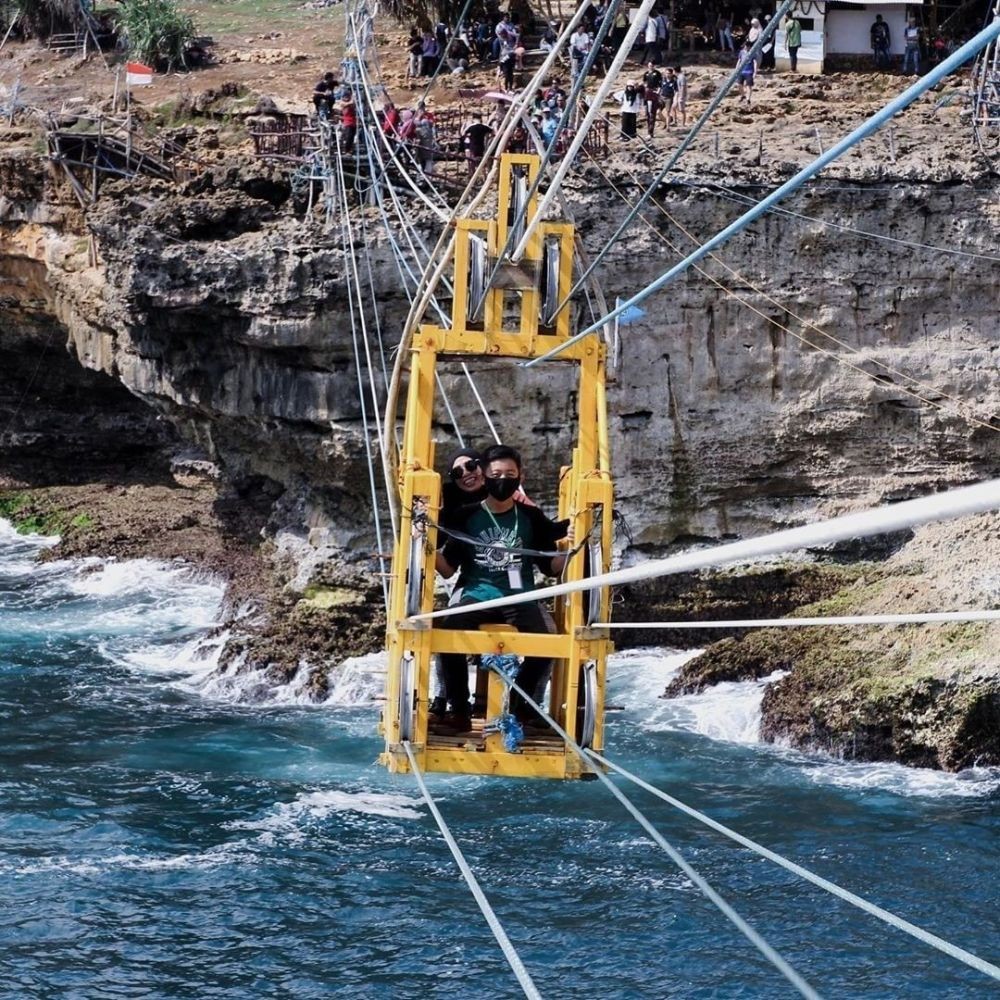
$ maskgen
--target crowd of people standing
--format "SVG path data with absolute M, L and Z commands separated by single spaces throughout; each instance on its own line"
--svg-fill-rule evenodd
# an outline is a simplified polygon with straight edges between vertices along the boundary
M 630 19 L 635 13 L 624 5 L 613 13 L 606 0 L 581 0 L 585 10 L 555 66 L 568 71 L 571 88 L 584 70 L 599 76 L 606 73 L 634 26 L 631 55 L 644 67 L 641 77 L 633 77 L 614 95 L 620 106 L 619 134 L 626 141 L 636 138 L 641 122 L 651 140 L 658 126 L 687 128 L 688 74 L 680 64 L 665 65 L 673 30 L 668 10 L 654 8 L 637 29 Z M 430 81 L 439 73 L 464 74 L 485 66 L 495 66 L 497 91 L 514 94 L 516 73 L 523 69 L 530 37 L 539 39 L 530 54 L 547 55 L 556 45 L 564 27 L 556 21 L 545 22 L 537 35 L 530 8 L 522 6 L 452 27 L 440 22 L 433 29 L 414 26 L 406 39 L 407 81 Z M 386 99 L 379 125 L 387 140 L 404 146 L 426 175 L 433 174 L 436 159 L 463 157 L 470 174 L 477 170 L 506 111 L 499 99 L 490 111 L 472 111 L 456 132 L 451 121 L 443 143 L 429 102 L 421 99 L 411 109 L 398 109 Z M 777 46 L 782 45 L 791 72 L 796 72 L 803 29 L 799 15 L 793 11 L 781 21 L 781 34 L 769 32 L 769 16 L 758 9 L 737 25 L 732 13 L 710 7 L 705 10 L 704 32 L 712 45 L 736 58 L 741 103 L 750 106 L 758 75 L 775 72 Z M 558 153 L 573 131 L 565 115 L 567 91 L 557 77 L 552 77 L 531 96 L 528 115 L 511 130 L 505 147 L 517 153 L 534 148 L 533 129 L 542 143 Z M 339 116 L 338 140 L 342 151 L 353 151 L 359 125 L 350 85 L 328 72 L 316 86 L 312 98 L 318 116 Z M 944 58 L 946 43 L 936 41 L 930 55 L 921 29 L 911 16 L 903 34 L 903 73 L 919 73 L 922 59 Z M 891 31 L 880 14 L 871 26 L 871 46 L 876 70 L 890 67 Z M 767 32 L 762 45 L 754 53 L 755 43 Z

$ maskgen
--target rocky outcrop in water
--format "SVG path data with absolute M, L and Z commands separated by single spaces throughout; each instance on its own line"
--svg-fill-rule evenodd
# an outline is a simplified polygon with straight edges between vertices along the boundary
M 859 760 L 895 760 L 906 764 L 955 770 L 975 765 L 1000 766 L 1000 672 L 996 656 L 1000 645 L 1000 623 L 972 622 L 866 628 L 827 627 L 758 630 L 720 641 L 685 665 L 665 693 L 666 697 L 696 692 L 719 682 L 765 677 L 780 669 L 787 675 L 767 687 L 762 706 L 762 739 Z M 851 582 L 825 599 L 798 609 L 792 616 L 834 616 L 977 610 L 996 607 L 1000 599 L 1000 516 L 988 514 L 918 529 L 913 540 L 884 562 L 854 565 L 850 571 Z

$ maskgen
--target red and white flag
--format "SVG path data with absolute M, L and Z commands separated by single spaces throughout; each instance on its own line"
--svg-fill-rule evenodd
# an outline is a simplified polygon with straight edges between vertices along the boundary
M 152 84 L 154 72 L 152 68 L 141 63 L 135 62 L 128 62 L 126 65 L 126 79 L 127 85 L 131 87 L 148 85 Z

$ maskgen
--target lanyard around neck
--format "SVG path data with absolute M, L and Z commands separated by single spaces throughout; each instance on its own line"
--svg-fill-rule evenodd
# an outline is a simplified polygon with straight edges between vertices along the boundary
M 482 508 L 486 513 L 498 531 L 502 533 L 504 529 L 500 526 L 493 513 L 490 509 L 486 500 L 481 502 Z M 515 515 L 514 530 L 514 535 L 515 545 L 518 536 L 519 528 L 519 519 L 517 509 L 517 505 L 515 502 L 513 509 Z

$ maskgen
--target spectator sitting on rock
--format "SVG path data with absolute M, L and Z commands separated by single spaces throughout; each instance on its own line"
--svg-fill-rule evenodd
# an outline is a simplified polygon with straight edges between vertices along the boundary
M 469 67 L 469 61 L 471 54 L 469 47 L 462 37 L 454 37 L 447 51 L 446 60 L 448 67 L 452 74 L 460 74 L 468 71 Z
M 477 56 L 480 62 L 485 62 L 489 59 L 491 48 L 492 38 L 492 34 L 489 23 L 485 20 L 477 23 L 473 36 Z
M 558 39 L 557 25 L 557 21 L 550 21 L 539 43 L 539 47 L 542 52 L 547 54 L 553 50 Z
M 564 101 L 566 97 L 566 92 L 559 79 L 554 78 L 545 91 L 543 96 L 545 101 L 553 110 L 561 97 Z

